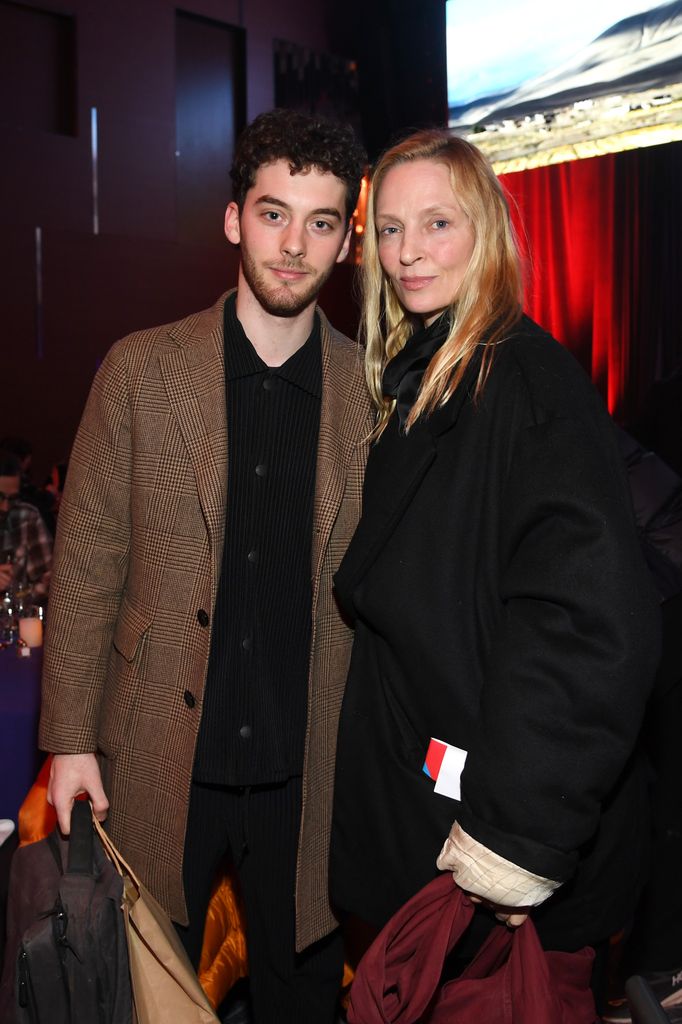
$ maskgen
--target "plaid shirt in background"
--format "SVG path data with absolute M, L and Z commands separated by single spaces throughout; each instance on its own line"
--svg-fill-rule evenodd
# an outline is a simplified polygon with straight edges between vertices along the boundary
M 35 597 L 47 594 L 52 563 L 52 543 L 41 516 L 36 507 L 21 501 L 16 501 L 11 506 L 5 517 L 0 519 L 0 558 L 5 558 L 9 553 L 12 557 L 15 583 L 21 585 L 25 580 Z

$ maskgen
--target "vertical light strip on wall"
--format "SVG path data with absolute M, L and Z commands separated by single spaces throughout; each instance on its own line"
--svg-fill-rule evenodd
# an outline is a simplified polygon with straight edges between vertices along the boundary
M 98 177 L 98 128 L 97 107 L 91 107 L 91 153 L 92 175 L 92 201 L 93 223 L 93 235 L 99 235 L 99 200 Z
M 42 246 L 42 228 L 36 225 L 35 230 L 35 268 L 36 290 L 35 298 L 36 300 L 36 355 L 38 359 L 42 359 L 44 355 L 43 305 L 43 269 Z

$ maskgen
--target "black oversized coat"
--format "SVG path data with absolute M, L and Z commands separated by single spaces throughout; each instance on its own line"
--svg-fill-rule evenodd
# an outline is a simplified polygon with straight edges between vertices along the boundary
M 658 609 L 637 543 L 623 469 L 609 418 L 590 381 L 570 354 L 525 317 L 514 336 L 498 345 L 485 389 L 477 402 L 470 397 L 478 359 L 451 401 L 404 436 L 394 416 L 371 452 L 366 475 L 362 519 L 336 578 L 338 598 L 355 621 L 356 636 L 340 723 L 331 860 L 332 899 L 341 907 L 379 925 L 437 871 L 435 861 L 454 819 L 478 841 L 515 864 L 565 884 L 533 915 L 547 946 L 571 948 L 602 939 L 626 920 L 640 880 L 647 827 L 645 771 L 633 749 L 658 657 Z M 431 736 L 467 750 L 461 802 L 437 794 L 422 768 Z

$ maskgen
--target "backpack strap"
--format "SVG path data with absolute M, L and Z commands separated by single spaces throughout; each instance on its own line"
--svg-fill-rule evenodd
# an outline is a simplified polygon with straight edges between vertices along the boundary
M 53 830 L 47 837 L 47 847 L 52 855 L 58 868 L 60 875 L 64 872 L 60 841 L 58 837 L 58 829 L 56 825 Z
M 73 805 L 71 815 L 71 828 L 69 841 L 67 874 L 93 874 L 93 833 L 91 808 L 88 801 L 76 800 Z

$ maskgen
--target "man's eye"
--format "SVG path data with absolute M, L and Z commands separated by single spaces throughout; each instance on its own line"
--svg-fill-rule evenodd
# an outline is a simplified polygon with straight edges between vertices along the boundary
M 316 230 L 324 231 L 331 230 L 331 226 L 329 222 L 322 220 L 318 220 L 313 223 Z
M 266 211 L 265 218 L 271 221 L 278 221 L 281 217 L 280 213 L 276 211 Z

